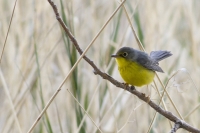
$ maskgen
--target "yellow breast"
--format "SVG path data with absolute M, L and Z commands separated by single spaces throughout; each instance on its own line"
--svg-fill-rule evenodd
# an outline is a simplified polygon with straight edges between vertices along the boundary
M 122 78 L 123 78 L 125 82 L 131 85 L 136 86 L 141 86 L 146 85 L 152 82 L 154 78 L 155 74 L 155 72 L 145 68 L 139 64 L 135 62 L 128 61 L 123 58 L 116 58 L 117 63 L 118 65 L 118 69 Z

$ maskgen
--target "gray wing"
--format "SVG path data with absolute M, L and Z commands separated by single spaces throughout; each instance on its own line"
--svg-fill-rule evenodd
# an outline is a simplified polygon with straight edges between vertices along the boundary
M 142 53 L 138 55 L 141 55 L 137 57 L 136 61 L 141 65 L 146 68 L 150 70 L 161 72 L 163 72 L 163 71 L 159 65 L 158 61 L 157 61 L 153 59 L 149 56 L 147 56 L 149 55 L 143 52 L 140 52 Z

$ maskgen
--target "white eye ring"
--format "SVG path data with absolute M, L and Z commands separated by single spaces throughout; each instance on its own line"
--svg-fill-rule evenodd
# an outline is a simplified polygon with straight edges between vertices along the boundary
M 126 53 L 125 51 L 123 54 L 124 57 L 127 57 L 128 55 L 127 51 Z

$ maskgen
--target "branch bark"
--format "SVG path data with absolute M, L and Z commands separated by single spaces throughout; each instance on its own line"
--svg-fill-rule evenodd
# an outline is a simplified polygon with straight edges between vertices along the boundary
M 170 133 L 174 133 L 181 127 L 182 123 L 182 121 L 178 121 L 176 122 L 175 122 L 174 126 L 171 131 Z
M 162 115 L 176 124 L 179 120 L 179 123 L 181 120 L 181 124 L 178 124 L 179 127 L 176 129 L 181 128 L 182 128 L 188 131 L 195 133 L 200 133 L 200 130 L 196 128 L 193 127 L 184 121 L 183 121 L 176 116 L 170 112 L 165 110 L 152 101 L 142 93 L 136 90 L 137 89 L 132 89 L 132 87 L 127 86 L 119 82 L 107 74 L 103 72 L 95 65 L 93 61 L 91 61 L 85 54 L 83 57 L 87 63 L 91 65 L 92 66 L 94 70 L 94 74 L 101 76 L 102 78 L 107 80 L 113 84 L 114 85 L 122 89 L 126 88 L 126 90 L 135 95 L 140 99 L 147 103 L 150 106 L 156 111 Z M 48 1 L 52 7 L 56 16 L 56 18 L 68 36 L 73 43 L 75 47 L 79 53 L 81 55 L 83 52 L 81 48 L 79 47 L 78 43 L 75 38 L 70 31 L 66 25 L 65 25 L 58 12 L 58 10 L 56 6 L 52 0 L 48 0 Z

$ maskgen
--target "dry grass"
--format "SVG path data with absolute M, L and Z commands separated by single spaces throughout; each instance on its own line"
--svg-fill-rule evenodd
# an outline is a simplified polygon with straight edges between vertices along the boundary
M 11 132 L 27 132 L 47 102 L 59 86 L 79 56 L 66 36 L 61 29 L 48 2 L 39 0 L 33 1 L 20 0 L 17 4 L 1 64 L 0 97 L 0 132 L 4 133 Z M 134 1 L 127 0 L 125 5 L 133 25 L 137 32 L 139 38 L 148 53 L 153 50 L 167 50 L 172 52 L 173 56 L 161 62 L 161 66 L 165 72 L 164 74 L 158 73 L 165 86 L 168 79 L 173 75 L 166 89 L 183 118 L 187 122 L 195 127 L 200 128 L 199 104 L 200 98 L 199 83 L 200 68 L 200 53 L 198 52 L 200 48 L 199 30 L 200 24 L 199 20 L 200 16 L 199 1 L 180 0 L 172 1 Z M 40 122 L 35 127 L 34 132 L 71 132 L 90 133 L 99 132 L 91 120 L 85 113 L 71 95 L 72 94 L 80 103 L 103 133 L 119 132 L 136 132 L 140 133 L 147 132 L 154 115 L 155 111 L 134 96 L 117 88 L 108 82 L 93 74 L 92 68 L 83 60 L 78 65 L 78 67 L 64 85 L 59 93 L 50 106 Z M 61 1 L 55 1 L 55 2 L 65 22 L 75 36 L 81 48 L 85 49 L 119 4 L 118 1 L 108 1 L 104 0 L 92 1 L 87 0 L 81 1 L 75 0 Z M 97 39 L 87 53 L 87 56 L 102 70 L 108 73 L 119 81 L 123 81 L 119 75 L 115 62 L 109 56 L 122 46 L 138 47 L 123 8 L 120 9 Z M 0 1 L 0 30 L 1 34 L 0 39 L 0 53 L 2 50 L 14 4 L 14 1 L 8 0 Z M 150 133 L 169 132 L 171 128 L 168 120 L 161 115 L 157 115 Z M 159 96 L 153 83 L 147 91 L 147 86 L 138 89 L 143 92 L 151 94 L 151 99 L 157 102 L 159 101 Z M 179 116 L 166 95 L 164 95 L 164 101 L 168 110 Z M 156 79 L 157 86 L 160 91 L 164 90 Z M 179 130 L 178 132 L 182 133 L 187 131 Z

